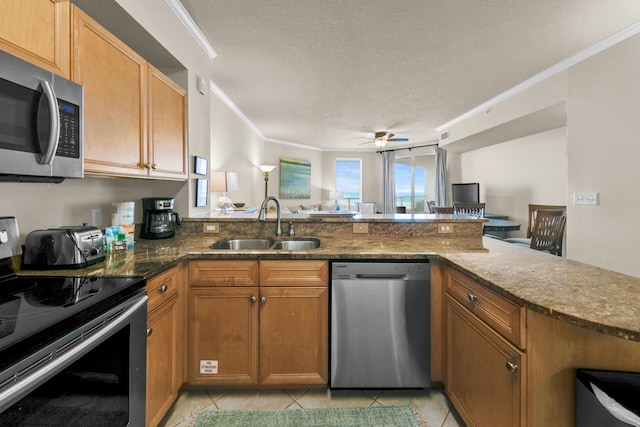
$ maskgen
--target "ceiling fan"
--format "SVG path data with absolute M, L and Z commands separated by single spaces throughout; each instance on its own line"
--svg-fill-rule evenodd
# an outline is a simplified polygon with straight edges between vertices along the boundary
M 374 136 L 372 140 L 365 143 L 373 142 L 377 147 L 382 148 L 386 146 L 388 142 L 395 141 L 408 141 L 408 138 L 394 138 L 394 134 L 384 131 L 379 131 L 374 133 Z

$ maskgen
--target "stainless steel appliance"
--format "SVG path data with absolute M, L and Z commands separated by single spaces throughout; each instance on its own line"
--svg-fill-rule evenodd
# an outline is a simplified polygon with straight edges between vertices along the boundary
M 431 385 L 430 368 L 430 270 L 428 262 L 354 262 L 333 262 L 331 266 L 332 283 L 331 298 L 331 388 L 423 388 Z
M 36 230 L 29 233 L 25 240 L 25 247 L 22 262 L 23 269 L 57 269 L 82 268 L 105 260 L 105 245 L 104 236 L 101 230 L 95 227 L 87 226 L 68 226 L 43 230 Z
M 140 237 L 146 239 L 161 239 L 173 237 L 175 234 L 175 227 L 180 224 L 180 219 L 178 214 L 173 212 L 174 202 L 174 198 L 143 198 L 143 222 Z
M 66 178 L 82 178 L 84 173 L 83 148 L 83 88 L 79 85 L 0 50 L 0 181 L 33 181 L 60 182 Z
M 146 281 L 140 277 L 88 276 L 37 276 L 15 275 L 11 258 L 20 254 L 20 243 L 15 218 L 1 217 L 0 222 L 0 425 L 23 426 L 83 426 L 90 425 L 145 426 L 146 374 L 146 342 L 147 298 L 144 288 Z
M 603 426 L 614 427 L 640 426 L 640 372 L 626 372 L 582 369 L 578 369 L 576 373 L 576 427 L 599 427 Z

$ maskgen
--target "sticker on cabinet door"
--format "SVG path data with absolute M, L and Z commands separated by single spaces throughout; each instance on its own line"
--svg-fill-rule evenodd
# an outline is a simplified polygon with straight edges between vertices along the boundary
M 218 361 L 216 360 L 201 360 L 200 363 L 200 374 L 217 374 L 218 372 Z

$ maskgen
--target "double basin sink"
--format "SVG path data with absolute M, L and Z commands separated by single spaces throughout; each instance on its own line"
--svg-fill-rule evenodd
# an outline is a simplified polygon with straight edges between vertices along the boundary
M 320 247 L 320 240 L 313 238 L 280 240 L 261 238 L 240 238 L 238 239 L 225 239 L 215 243 L 210 246 L 211 249 L 226 250 L 244 250 L 248 251 L 255 250 L 279 250 L 298 251 L 314 249 Z

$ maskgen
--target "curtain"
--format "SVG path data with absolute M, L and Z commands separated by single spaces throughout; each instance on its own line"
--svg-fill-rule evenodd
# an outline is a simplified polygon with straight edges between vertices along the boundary
M 382 153 L 383 167 L 383 214 L 395 214 L 396 210 L 395 191 L 395 157 L 396 159 L 395 151 L 386 151 Z
M 436 155 L 435 159 L 436 163 L 436 206 L 448 206 L 448 191 L 447 193 L 448 186 L 446 170 L 447 166 L 447 151 L 436 146 Z

